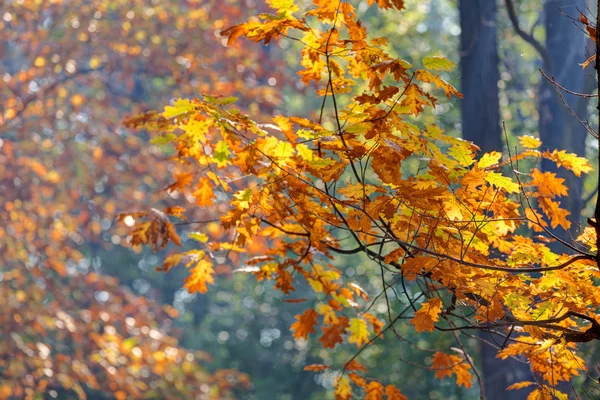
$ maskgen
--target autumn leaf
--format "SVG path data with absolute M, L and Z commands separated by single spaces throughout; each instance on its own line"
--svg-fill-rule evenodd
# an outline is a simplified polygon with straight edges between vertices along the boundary
M 557 178 L 556 174 L 551 172 L 542 172 L 537 169 L 534 169 L 531 174 L 532 178 L 531 185 L 535 187 L 538 194 L 541 196 L 552 198 L 556 196 L 566 196 L 568 193 L 567 188 L 564 184 L 565 180 L 564 178 Z
M 423 64 L 425 68 L 439 70 L 444 70 L 448 71 L 455 68 L 455 64 L 446 58 L 442 56 L 435 56 L 431 57 L 427 57 L 423 58 Z
M 452 96 L 456 96 L 462 99 L 463 95 L 459 91 L 450 84 L 438 76 L 424 70 L 417 70 L 415 73 L 415 78 L 423 82 L 431 83 L 435 85 L 437 89 L 442 89 L 445 93 L 449 100 Z
M 507 387 L 507 390 L 516 390 L 528 387 L 532 385 L 536 385 L 537 383 L 535 382 L 527 381 L 523 381 L 511 385 Z
M 204 293 L 208 291 L 207 285 L 215 283 L 213 277 L 214 271 L 212 263 L 210 261 L 203 257 L 190 270 L 189 276 L 185 280 L 184 287 L 191 293 L 197 292 Z
M 319 345 L 328 350 L 348 343 L 364 348 L 384 331 L 385 321 L 371 310 L 368 296 L 373 276 L 356 280 L 357 271 L 335 261 L 343 255 L 373 263 L 375 270 L 365 267 L 368 274 L 381 273 L 380 281 L 397 274 L 403 285 L 425 288 L 428 295 L 410 321 L 418 333 L 434 331 L 441 318 L 465 326 L 491 326 L 505 320 L 507 313 L 523 321 L 518 340 L 499 352 L 501 356 L 520 355 L 539 376 L 540 385 L 570 380 L 581 367 L 573 362 L 577 349 L 555 344 L 554 337 L 577 342 L 587 334 L 580 315 L 596 318 L 598 276 L 595 261 L 583 254 L 579 260 L 556 252 L 544 239 L 529 234 L 560 226 L 569 229 L 568 212 L 556 198 L 567 195 L 566 180 L 550 172 L 532 168 L 542 157 L 579 175 L 592 170 L 589 161 L 563 150 L 539 151 L 542 142 L 530 135 L 518 138 L 522 149 L 503 162 L 500 150 L 477 156 L 477 145 L 440 130 L 438 105 L 460 92 L 442 78 L 456 66 L 443 56 L 423 57 L 421 69 L 389 54 L 386 38 L 372 38 L 352 3 L 314 0 L 307 11 L 291 0 L 267 0 L 267 5 L 273 10 L 221 31 L 233 52 L 247 49 L 233 43 L 240 37 L 263 43 L 291 38 L 296 45 L 275 47 L 299 62 L 299 80 L 324 101 L 314 108 L 306 101 L 303 117 L 277 115 L 287 108 L 275 106 L 263 113 L 261 108 L 282 93 L 278 90 L 253 94 L 263 105 L 241 101 L 234 107 L 232 93 L 243 98 L 257 89 L 226 78 L 212 86 L 225 93 L 191 100 L 178 99 L 161 114 L 148 113 L 128 120 L 128 125 L 158 131 L 177 168 L 167 201 L 183 205 L 187 212 L 179 215 L 203 215 L 197 206 L 210 207 L 210 218 L 221 220 L 221 229 L 206 228 L 206 235 L 190 233 L 220 261 L 217 271 L 247 271 L 259 281 L 273 280 L 274 289 L 287 295 L 302 283 L 308 291 L 299 298 L 285 300 L 281 303 L 298 303 L 314 297 L 317 305 L 296 316 L 291 328 L 295 339 L 306 339 L 320 325 Z M 337 377 L 335 396 L 342 399 L 353 397 L 352 387 L 369 399 L 406 399 L 398 389 L 370 378 L 370 373 L 353 359 Z M 131 233 L 132 245 L 148 244 L 154 251 L 180 241 L 169 219 L 177 216 L 150 212 L 130 217 L 135 223 Z M 459 349 L 456 355 L 436 352 L 430 362 L 437 378 L 455 377 L 457 386 L 472 387 L 471 358 Z M 182 261 L 191 269 L 186 288 L 204 292 L 213 279 L 212 260 L 197 253 L 167 257 L 164 270 Z M 239 75 L 274 85 L 282 77 L 270 58 L 260 62 L 232 64 Z M 401 0 L 368 0 L 384 8 L 404 8 Z M 52 163 L 26 163 L 33 172 L 45 176 Z M 591 248 L 595 245 L 593 225 L 580 238 Z M 185 52 L 174 57 L 183 65 L 200 63 Z M 387 308 L 396 309 L 398 299 L 387 296 Z M 542 322 L 563 315 L 562 326 Z M 59 237 L 70 231 L 58 226 L 52 235 Z M 569 291 L 567 304 L 557 294 Z M 315 365 L 306 368 L 318 372 L 327 367 Z M 78 100 L 72 107 L 78 110 L 86 105 Z M 217 29 L 227 26 L 218 21 L 210 25 Z M 515 171 L 500 171 L 514 164 Z M 266 70 L 275 78 L 260 76 Z M 287 54 L 298 46 L 299 54 Z M 448 299 L 448 313 L 442 299 Z M 547 358 L 551 346 L 553 360 Z
M 382 384 L 376 381 L 371 381 L 368 385 L 365 390 L 365 395 L 364 400 L 383 400 L 384 388 Z
M 172 184 L 167 187 L 166 189 L 168 192 L 172 192 L 176 190 L 183 192 L 186 187 L 190 185 L 193 180 L 193 177 L 191 173 L 177 173 L 175 176 L 176 181 Z
M 572 171 L 577 177 L 581 176 L 581 173 L 587 173 L 592 171 L 592 167 L 587 159 L 578 156 L 572 153 L 568 153 L 564 150 L 555 150 L 551 153 L 546 150 L 542 155 L 543 157 L 553 161 L 560 167 L 561 166 Z
M 499 152 L 494 151 L 494 152 L 484 154 L 478 162 L 477 164 L 479 168 L 483 169 L 491 166 L 497 164 L 500 160 L 502 156 L 503 155 Z
M 468 143 L 463 141 L 462 143 L 458 143 L 451 147 L 448 153 L 463 166 L 467 167 L 471 165 L 475 161 L 473 157 L 473 152 Z
M 519 184 L 514 182 L 508 177 L 502 175 L 502 174 L 494 172 L 489 172 L 484 178 L 484 180 L 491 184 L 495 187 L 499 189 L 503 189 L 509 193 L 516 193 L 520 191 Z
M 172 118 L 184 114 L 186 114 L 194 110 L 195 105 L 187 99 L 183 99 L 179 98 L 174 102 L 173 106 L 165 106 L 164 112 L 161 114 L 166 118 Z
M 208 178 L 201 178 L 198 182 L 197 187 L 196 185 L 196 190 L 192 193 L 195 198 L 198 205 L 202 207 L 209 206 L 213 205 L 213 199 L 217 199 L 213 192 L 212 188 L 212 184 Z
M 304 367 L 305 372 L 306 371 L 310 371 L 319 372 L 329 369 L 329 366 L 321 364 L 311 364 Z
M 529 135 L 519 136 L 519 140 L 521 144 L 524 148 L 531 149 L 536 149 L 540 147 L 542 142 L 538 139 L 532 136 Z
M 401 107 L 406 107 L 410 112 L 416 116 L 424 110 L 424 108 L 428 103 L 423 97 L 425 96 L 423 92 L 419 87 L 414 84 L 409 84 L 404 92 L 405 99 L 401 103 Z
M 348 331 L 349 335 L 348 340 L 349 343 L 355 343 L 359 347 L 364 343 L 369 341 L 369 336 L 367 327 L 367 323 L 362 319 L 356 318 L 350 318 L 350 325 Z
M 446 354 L 442 352 L 437 352 L 433 355 L 431 370 L 435 371 L 435 377 L 439 379 L 443 379 L 446 377 L 452 376 L 452 374 L 456 375 L 457 383 L 459 386 L 463 386 L 469 389 L 472 385 L 472 376 L 469 370 L 470 368 L 469 364 L 458 356 Z
M 333 317 L 329 314 L 327 314 L 323 317 L 329 318 L 330 322 L 328 325 L 323 325 L 322 327 L 323 335 L 319 338 L 319 342 L 321 342 L 324 348 L 335 348 L 338 344 L 343 343 L 343 336 L 346 332 L 348 328 L 349 324 L 349 320 L 346 316 Z
M 415 313 L 415 317 L 412 318 L 410 322 L 414 325 L 417 332 L 422 332 L 427 331 L 432 332 L 434 329 L 434 323 L 439 321 L 443 305 L 441 299 L 437 298 L 433 298 L 422 304 L 420 309 Z
M 387 397 L 387 400 L 408 400 L 408 398 L 404 395 L 401 392 L 396 386 L 392 385 L 387 385 L 385 388 L 385 393 Z
M 336 380 L 335 385 L 335 390 L 334 394 L 336 400 L 348 400 L 352 398 L 352 389 L 350 384 L 350 380 L 346 377 L 341 377 Z
M 292 324 L 291 329 L 293 331 L 293 335 L 296 340 L 301 338 L 306 339 L 310 333 L 315 333 L 315 325 L 317 325 L 317 318 L 318 316 L 314 309 L 311 308 L 306 310 L 303 314 L 296 315 L 296 319 L 297 321 Z

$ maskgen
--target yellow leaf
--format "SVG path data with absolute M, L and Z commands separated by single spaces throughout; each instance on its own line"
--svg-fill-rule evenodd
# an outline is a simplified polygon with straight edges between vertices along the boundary
M 564 150 L 559 151 L 555 150 L 551 153 L 547 151 L 542 154 L 544 158 L 550 159 L 556 163 L 559 167 L 561 166 L 572 171 L 575 175 L 579 177 L 583 173 L 587 173 L 591 171 L 592 167 L 587 159 L 578 156 L 572 153 L 568 153 Z
M 266 0 L 267 4 L 272 8 L 280 12 L 292 13 L 298 10 L 298 6 L 294 4 L 294 0 Z
M 334 324 L 338 322 L 338 318 L 335 312 L 331 306 L 326 304 L 321 303 L 317 307 L 317 312 L 322 315 L 323 315 L 323 322 L 326 324 Z
M 335 387 L 336 387 L 334 394 L 336 400 L 348 400 L 352 398 L 352 389 L 350 383 L 350 381 L 346 376 L 336 379 Z
M 298 153 L 304 160 L 309 162 L 313 160 L 314 156 L 313 152 L 309 147 L 304 144 L 299 144 L 295 147 Z
M 285 161 L 294 155 L 294 150 L 292 146 L 289 142 L 282 141 L 273 136 L 270 136 L 265 138 L 258 141 L 257 145 L 263 153 L 275 161 Z
M 479 168 L 483 169 L 496 164 L 498 163 L 502 156 L 503 155 L 499 152 L 493 151 L 494 152 L 484 154 L 481 158 L 478 163 Z
M 494 172 L 489 172 L 484 178 L 487 182 L 491 184 L 497 188 L 502 189 L 509 193 L 515 193 L 519 192 L 519 185 L 513 181 L 508 177 L 502 175 L 502 174 Z
M 208 237 L 206 234 L 199 232 L 192 232 L 187 235 L 192 239 L 202 243 L 206 243 L 208 241 Z
M 194 110 L 195 106 L 187 99 L 182 99 L 180 98 L 175 101 L 173 106 L 165 106 L 164 112 L 162 113 L 163 117 L 168 118 L 172 118 L 189 112 Z
M 348 341 L 350 343 L 355 343 L 359 347 L 364 343 L 369 341 L 368 334 L 367 324 L 364 320 L 357 318 L 350 318 L 350 325 L 348 331 L 350 334 Z
M 541 146 L 542 143 L 539 139 L 529 135 L 519 136 L 519 140 L 522 146 L 529 149 L 536 149 Z

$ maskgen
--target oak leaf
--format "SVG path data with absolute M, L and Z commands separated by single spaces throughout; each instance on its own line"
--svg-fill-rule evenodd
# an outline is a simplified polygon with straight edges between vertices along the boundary
M 303 314 L 296 315 L 296 319 L 297 321 L 292 324 L 291 329 L 293 331 L 293 335 L 296 340 L 301 338 L 306 339 L 310 333 L 315 333 L 315 325 L 317 325 L 317 318 L 318 316 L 314 309 L 311 308 L 306 310 Z
M 433 298 L 422 304 L 420 309 L 415 313 L 415 317 L 411 319 L 411 323 L 415 326 L 415 330 L 418 332 L 422 332 L 427 331 L 432 332 L 434 329 L 434 323 L 439 321 L 443 305 L 442 300 L 438 298 Z
M 350 325 L 348 329 L 348 333 L 350 334 L 348 338 L 348 343 L 355 343 L 359 347 L 364 343 L 369 341 L 369 335 L 367 327 L 367 323 L 363 319 L 357 318 L 350 318 Z

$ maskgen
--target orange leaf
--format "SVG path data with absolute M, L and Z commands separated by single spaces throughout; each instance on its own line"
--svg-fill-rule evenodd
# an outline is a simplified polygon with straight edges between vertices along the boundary
M 435 370 L 435 377 L 439 379 L 443 379 L 452 375 L 455 374 L 457 379 L 457 384 L 469 388 L 473 385 L 471 384 L 472 376 L 469 371 L 470 365 L 459 356 L 449 355 L 442 352 L 437 352 L 433 355 L 431 370 Z
M 367 400 L 383 400 L 384 388 L 382 384 L 376 381 L 371 381 L 368 385 L 365 391 L 366 393 L 364 399 Z
M 434 323 L 440 320 L 439 316 L 441 312 L 443 305 L 441 299 L 437 298 L 433 298 L 422 304 L 420 309 L 416 313 L 414 318 L 410 322 L 414 325 L 417 332 L 422 332 L 427 331 L 432 332 L 434 329 Z
M 344 316 L 338 317 L 336 322 L 329 325 L 322 326 L 323 334 L 319 340 L 325 348 L 334 348 L 338 343 L 342 343 L 343 341 L 342 335 L 346 332 L 349 322 L 348 318 Z
M 307 371 L 311 371 L 318 372 L 329 369 L 329 366 L 321 364 L 312 364 L 304 367 L 304 370 Z
M 296 319 L 297 321 L 292 324 L 291 329 L 293 331 L 293 335 L 296 340 L 301 338 L 306 339 L 310 333 L 315 333 L 315 326 L 317 323 L 317 314 L 314 309 L 311 308 L 306 310 L 303 314 L 296 315 Z
M 200 206 L 211 206 L 213 203 L 212 199 L 216 198 L 213 192 L 211 183 L 208 178 L 201 178 L 197 185 L 196 189 L 193 193 L 193 195 L 196 199 L 196 203 Z
M 393 385 L 387 385 L 385 388 L 385 392 L 388 400 L 408 400 L 406 396 L 401 393 L 400 390 Z
M 207 288 L 207 284 L 214 284 L 214 279 L 212 274 L 214 274 L 214 270 L 211 262 L 205 258 L 201 258 L 196 264 L 190 271 L 190 275 L 185 279 L 185 283 L 184 287 L 191 293 L 198 291 L 201 293 L 206 293 L 208 289 Z

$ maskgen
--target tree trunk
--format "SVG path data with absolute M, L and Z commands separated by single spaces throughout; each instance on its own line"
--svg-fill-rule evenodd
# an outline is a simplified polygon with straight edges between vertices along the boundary
M 461 90 L 464 96 L 462 103 L 462 126 L 463 138 L 472 141 L 480 147 L 483 152 L 502 151 L 503 145 L 500 123 L 498 85 L 499 77 L 496 28 L 496 19 L 497 9 L 496 2 L 492 0 L 459 0 L 459 9 L 461 28 Z M 480 362 L 484 385 L 486 400 L 503 400 L 509 398 L 513 400 L 525 400 L 530 390 L 506 391 L 510 384 L 533 379 L 528 366 L 513 360 L 501 360 L 496 358 L 496 349 L 481 341 Z M 480 332 L 480 338 L 493 344 L 495 338 L 484 332 Z
M 570 90 L 578 92 L 584 91 L 584 74 L 578 64 L 585 60 L 585 36 L 569 17 L 562 14 L 561 7 L 566 5 L 563 0 L 546 0 L 544 7 L 544 20 L 546 32 L 546 49 L 551 65 L 543 67 L 548 75 L 554 77 L 557 83 Z M 539 134 L 544 146 L 547 150 L 562 149 L 585 157 L 586 131 L 575 119 L 561 100 L 553 84 L 543 79 L 539 94 Z M 572 223 L 570 234 L 575 237 L 580 228 L 582 204 L 582 179 L 574 177 L 572 173 L 567 172 L 548 160 L 542 160 L 542 167 L 544 171 L 556 172 L 565 179 L 570 194 L 562 200 L 563 207 L 571 212 L 570 219 Z M 564 93 L 563 98 L 571 109 L 581 118 L 585 117 L 586 100 Z M 562 11 L 574 18 L 578 18 L 578 10 L 586 11 L 586 0 L 571 0 Z M 569 233 L 557 231 L 559 235 L 570 240 Z M 591 83 L 593 88 L 593 77 Z
M 483 152 L 487 152 L 502 149 L 502 138 L 500 124 L 498 89 L 497 85 L 499 78 L 496 27 L 496 17 L 497 11 L 496 2 L 491 0 L 460 0 L 459 9 L 461 28 L 461 47 L 460 51 L 461 61 L 460 65 L 462 78 L 461 89 L 464 96 L 462 103 L 462 130 L 463 138 L 472 141 L 480 147 Z

